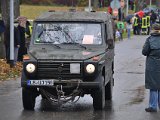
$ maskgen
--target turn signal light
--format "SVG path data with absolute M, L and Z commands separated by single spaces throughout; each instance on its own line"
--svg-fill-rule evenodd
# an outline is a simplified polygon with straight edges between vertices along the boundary
M 23 58 L 23 60 L 29 60 L 30 59 L 29 55 L 24 55 Z
M 100 59 L 99 56 L 95 56 L 91 59 L 94 61 L 98 61 Z

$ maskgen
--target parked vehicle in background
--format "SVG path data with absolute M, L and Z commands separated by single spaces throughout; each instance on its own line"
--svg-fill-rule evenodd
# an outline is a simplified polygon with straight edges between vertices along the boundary
M 158 8 L 153 6 L 149 7 L 147 7 L 142 10 L 146 13 L 153 11 L 156 13 Z
M 158 9 L 157 12 L 157 20 L 156 20 L 159 24 L 160 22 L 160 9 Z
M 65 103 L 69 101 L 73 101 L 79 96 L 83 97 L 86 94 L 90 94 L 93 99 L 93 105 L 94 109 L 103 109 L 105 105 L 106 100 L 111 100 L 112 96 L 114 65 L 114 45 L 113 28 L 112 18 L 109 14 L 102 12 L 46 12 L 41 16 L 34 21 L 32 36 L 31 42 L 29 48 L 28 55 L 24 58 L 22 75 L 21 80 L 22 92 L 23 108 L 29 110 L 34 109 L 36 96 L 40 95 L 44 98 L 48 99 L 51 102 L 57 102 L 61 104 Z
M 145 13 L 148 13 L 152 11 L 157 15 L 157 17 L 156 22 L 160 22 L 160 9 L 158 7 L 152 6 L 151 7 L 147 7 L 143 9 L 144 14 Z

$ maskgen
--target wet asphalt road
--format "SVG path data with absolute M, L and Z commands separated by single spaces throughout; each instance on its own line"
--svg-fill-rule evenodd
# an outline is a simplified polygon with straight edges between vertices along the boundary
M 24 111 L 22 105 L 21 94 L 20 79 L 3 82 L 0 83 L 0 120 L 160 120 L 160 111 L 156 113 L 147 113 L 143 110 L 147 107 L 148 103 L 148 90 L 145 90 L 144 85 L 144 73 L 145 57 L 141 55 L 142 47 L 147 36 L 134 36 L 131 40 L 127 40 L 121 41 L 116 43 L 115 58 L 115 73 L 114 75 L 115 83 L 113 95 L 113 100 L 110 102 L 108 101 L 104 110 L 102 111 L 94 111 L 92 104 L 92 98 L 88 95 L 80 99 L 77 103 L 73 104 L 68 103 L 62 106 L 58 106 L 57 104 L 53 105 L 49 104 L 48 102 L 44 100 L 42 101 L 40 96 L 36 100 L 36 104 L 35 111 Z

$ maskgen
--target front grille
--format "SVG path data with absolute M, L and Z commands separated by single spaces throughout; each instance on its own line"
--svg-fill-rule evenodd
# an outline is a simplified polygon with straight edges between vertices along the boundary
M 72 62 L 63 62 L 65 61 L 61 62 L 52 61 L 48 60 L 49 61 L 45 60 L 39 60 L 38 62 L 37 77 L 40 78 L 44 79 L 47 78 L 62 79 L 62 80 L 64 79 L 68 79 L 81 78 L 82 76 L 82 65 L 80 62 L 80 74 L 71 74 L 70 71 L 70 63 Z

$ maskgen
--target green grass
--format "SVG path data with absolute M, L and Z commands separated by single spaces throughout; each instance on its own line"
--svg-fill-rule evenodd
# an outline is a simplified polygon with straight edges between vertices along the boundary
M 62 11 L 66 11 L 70 9 L 71 9 L 71 7 L 61 6 L 63 7 L 49 6 L 41 6 L 35 5 L 37 6 L 31 5 L 21 5 L 20 8 L 20 12 L 21 16 L 25 16 L 29 19 L 35 19 L 36 18 L 43 13 L 49 11 L 49 10 Z M 83 7 L 79 7 L 75 9 L 78 10 L 80 11 L 84 9 Z
M 62 11 L 67 11 L 73 7 L 63 6 L 48 6 L 34 5 L 21 5 L 20 8 L 20 12 L 21 16 L 25 16 L 29 19 L 34 19 L 36 18 L 43 13 L 49 11 L 49 10 Z M 96 11 L 107 11 L 107 7 L 103 7 L 105 8 L 97 8 Z M 80 11 L 84 10 L 85 7 L 76 7 L 77 12 L 78 11 Z
M 107 12 L 108 10 L 108 8 L 107 7 L 103 7 L 101 8 L 97 8 L 96 11 L 103 11 Z
M 127 33 L 126 30 L 123 34 L 123 38 L 127 38 Z M 133 31 L 131 31 L 131 36 L 133 36 Z
M 124 30 L 123 35 L 123 39 L 127 38 L 127 34 L 126 30 Z M 131 31 L 131 38 L 133 35 L 133 31 Z M 118 39 L 115 40 L 118 41 Z
M 126 30 L 123 34 L 123 38 L 127 38 L 128 36 L 127 37 L 127 33 Z M 133 35 L 133 31 L 131 31 L 130 35 L 131 33 L 131 38 Z

